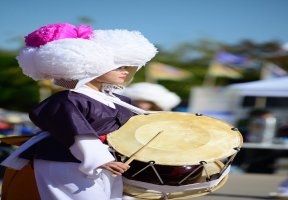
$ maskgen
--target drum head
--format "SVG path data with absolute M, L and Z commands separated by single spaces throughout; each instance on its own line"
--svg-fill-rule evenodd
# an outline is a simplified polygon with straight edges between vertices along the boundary
M 218 119 L 212 118 L 204 115 L 200 116 L 191 113 L 169 112 L 160 112 L 160 113 L 145 115 L 138 115 L 131 118 L 118 130 L 109 134 L 107 138 L 109 145 L 113 147 L 116 151 L 125 156 L 130 157 L 132 154 L 135 160 L 138 160 L 144 162 L 154 161 L 160 165 L 171 165 L 175 166 L 192 165 L 197 165 L 201 161 L 212 162 L 216 160 L 220 160 L 228 157 L 236 152 L 235 147 L 240 147 L 243 142 L 242 137 L 239 131 L 232 129 L 233 127 L 225 122 Z M 149 142 L 149 144 L 135 155 L 133 154 L 146 144 Z M 157 135 L 152 141 L 151 138 Z
M 220 183 L 213 188 L 209 190 L 209 188 L 200 189 L 194 190 L 188 190 L 183 192 L 179 192 L 171 193 L 168 196 L 169 200 L 180 200 L 189 199 L 201 196 L 206 195 L 219 189 L 225 184 L 228 178 L 227 174 L 220 182 Z M 161 193 L 156 191 L 152 191 L 130 185 L 124 184 L 124 194 L 138 199 L 163 199 L 163 197 Z M 213 163 L 209 163 L 205 166 L 210 176 L 214 174 L 215 174 L 219 173 L 222 168 L 223 170 L 224 164 L 219 161 L 217 161 Z M 206 177 L 207 177 L 204 171 L 203 170 L 202 176 L 198 178 L 197 183 L 202 183 L 206 181 Z

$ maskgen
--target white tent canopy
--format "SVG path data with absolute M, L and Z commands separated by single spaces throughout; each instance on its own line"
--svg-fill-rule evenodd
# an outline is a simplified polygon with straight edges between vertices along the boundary
M 262 80 L 244 83 L 237 84 L 233 84 L 229 86 L 228 85 L 228 89 L 233 90 L 233 91 L 238 93 L 243 96 L 248 96 L 269 97 L 288 97 L 288 76 L 284 77 L 266 80 Z

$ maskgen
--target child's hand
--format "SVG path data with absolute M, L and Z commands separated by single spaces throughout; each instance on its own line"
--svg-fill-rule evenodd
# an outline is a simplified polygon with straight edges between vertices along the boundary
M 101 166 L 100 168 L 106 169 L 107 170 L 111 172 L 116 175 L 120 175 L 129 169 L 130 167 L 129 165 L 121 162 L 112 161 L 112 162 L 107 163 Z

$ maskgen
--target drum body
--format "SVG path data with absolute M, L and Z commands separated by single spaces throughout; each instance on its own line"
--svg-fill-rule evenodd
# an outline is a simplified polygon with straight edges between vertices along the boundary
M 239 150 L 243 142 L 240 132 L 229 124 L 221 120 L 197 114 L 172 112 L 162 112 L 153 114 L 135 116 L 130 119 L 118 130 L 108 135 L 107 139 L 109 145 L 114 149 L 116 160 L 124 162 L 134 160 L 130 164 L 129 170 L 123 174 L 125 186 L 124 192 L 128 195 L 143 199 L 186 199 L 190 199 L 195 196 L 204 195 L 219 188 L 226 182 L 231 163 Z
M 36 183 L 34 172 L 34 170 L 31 162 L 30 161 L 27 165 L 20 170 L 16 170 L 8 168 L 5 169 L 5 171 L 2 183 L 1 199 L 4 200 L 40 200 L 40 197 Z M 32 135 L 28 136 L 13 136 L 4 138 L 0 138 L 0 141 L 6 144 L 11 145 L 19 146 L 25 142 L 32 137 L 34 136 Z
M 217 190 L 221 188 L 226 182 L 228 178 L 227 172 L 223 176 L 220 181 L 213 185 L 206 181 L 209 176 L 210 183 L 213 183 L 213 180 L 220 176 L 218 175 L 225 166 L 222 162 L 218 161 L 216 162 L 207 164 L 206 167 L 208 174 L 203 169 L 202 172 L 197 178 L 193 180 L 189 180 L 177 186 L 176 185 L 170 186 L 172 185 L 163 185 L 153 184 L 145 182 L 132 180 L 123 176 L 124 184 L 124 194 L 128 196 L 133 197 L 137 199 L 160 199 L 179 200 L 190 199 L 208 194 Z
M 202 173 L 203 167 L 202 165 L 180 166 L 161 165 L 157 165 L 153 160 L 147 163 L 135 160 L 130 164 L 129 170 L 122 175 L 130 180 L 141 181 L 159 185 L 173 185 L 178 186 L 186 182 L 193 183 Z M 117 161 L 123 161 L 119 158 L 123 156 L 121 156 L 116 153 Z

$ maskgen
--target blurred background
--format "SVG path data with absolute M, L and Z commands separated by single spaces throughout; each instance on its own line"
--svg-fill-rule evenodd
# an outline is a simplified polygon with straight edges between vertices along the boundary
M 243 147 L 234 160 L 230 179 L 236 181 L 223 186 L 218 195 L 212 197 L 222 199 L 235 197 L 246 199 L 261 199 L 270 198 L 269 193 L 275 191 L 278 183 L 287 177 L 288 153 L 288 28 L 286 20 L 288 16 L 288 0 L 243 0 L 239 1 L 220 0 L 216 1 L 206 0 L 186 0 L 176 1 L 154 0 L 136 1 L 130 0 L 114 1 L 110 0 L 102 1 L 87 0 L 83 1 L 64 0 L 60 1 L 53 0 L 47 1 L 35 0 L 23 1 L 11 0 L 0 2 L 0 119 L 0 137 L 32 134 L 36 129 L 29 119 L 27 114 L 34 105 L 61 89 L 55 86 L 49 81 L 35 81 L 23 75 L 15 58 L 18 51 L 24 44 L 24 36 L 42 26 L 47 24 L 68 22 L 76 25 L 83 24 L 90 25 L 95 29 L 119 29 L 138 30 L 153 43 L 157 46 L 159 52 L 156 57 L 143 68 L 136 76 L 132 83 L 147 82 L 161 85 L 180 96 L 181 102 L 172 110 L 180 112 L 200 113 L 223 120 L 238 128 L 242 134 L 244 139 Z M 255 175 L 260 178 L 257 187 L 266 188 L 250 195 L 238 190 L 232 191 L 230 187 L 242 178 L 246 182 L 245 177 L 251 177 Z M 2 160 L 11 153 L 11 147 L 2 144 L 0 156 Z M 260 179 L 264 177 L 275 186 L 267 185 Z M 247 185 L 258 178 L 252 178 Z

